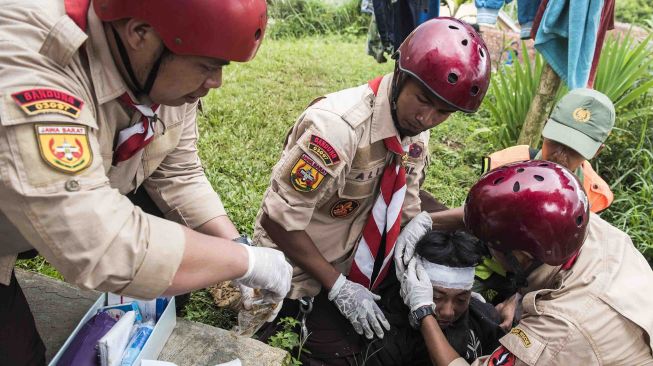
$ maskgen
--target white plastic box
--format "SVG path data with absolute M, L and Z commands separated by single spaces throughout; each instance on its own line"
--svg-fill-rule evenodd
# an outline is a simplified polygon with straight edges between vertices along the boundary
M 168 303 L 167 306 L 157 322 L 154 329 L 137 358 L 134 364 L 136 366 L 140 366 L 142 359 L 152 360 L 156 360 L 158 357 L 176 325 L 176 321 L 175 298 L 173 296 Z M 59 350 L 49 364 L 49 366 L 56 366 L 66 348 L 67 348 L 83 325 L 96 314 L 98 309 L 107 304 L 107 294 L 102 294 L 86 313 L 64 344 Z

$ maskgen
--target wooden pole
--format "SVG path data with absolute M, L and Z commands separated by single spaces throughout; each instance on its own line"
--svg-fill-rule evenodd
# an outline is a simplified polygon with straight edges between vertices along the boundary
M 534 148 L 538 147 L 539 141 L 543 127 L 548 116 L 555 101 L 555 97 L 560 85 L 561 79 L 549 65 L 548 62 L 544 64 L 537 91 L 530 106 L 524 121 L 518 140 L 518 145 L 529 145 Z

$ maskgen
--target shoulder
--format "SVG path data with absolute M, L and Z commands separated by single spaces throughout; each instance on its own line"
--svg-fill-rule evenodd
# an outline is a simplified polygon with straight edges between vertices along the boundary
M 367 84 L 328 94 L 322 99 L 317 102 L 307 109 L 307 113 L 317 113 L 330 114 L 335 118 L 339 119 L 346 123 L 349 127 L 354 129 L 366 120 L 370 119 L 372 112 L 373 94 Z

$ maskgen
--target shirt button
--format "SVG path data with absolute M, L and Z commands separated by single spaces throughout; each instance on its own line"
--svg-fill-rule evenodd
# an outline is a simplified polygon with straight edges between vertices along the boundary
M 80 190 L 80 183 L 75 179 L 70 179 L 65 183 L 65 187 L 66 191 L 72 192 L 76 192 Z

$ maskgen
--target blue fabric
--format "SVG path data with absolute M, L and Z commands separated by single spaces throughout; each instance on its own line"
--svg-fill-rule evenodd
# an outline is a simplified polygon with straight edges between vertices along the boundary
M 535 38 L 535 46 L 547 62 L 566 84 L 570 90 L 587 86 L 596 44 L 596 39 L 604 0 L 550 0 L 544 13 Z
M 518 21 L 521 26 L 525 25 L 529 23 L 531 26 L 541 2 L 541 0 L 517 0 L 517 4 L 518 8 L 517 10 L 518 14 Z
M 530 38 L 530 33 L 533 22 L 541 1 L 542 0 L 517 0 L 518 21 L 522 29 L 520 35 L 521 39 L 526 39 Z M 510 3 L 513 0 L 475 0 L 475 4 L 477 8 L 477 22 L 485 24 L 495 24 L 500 9 L 506 4 Z

